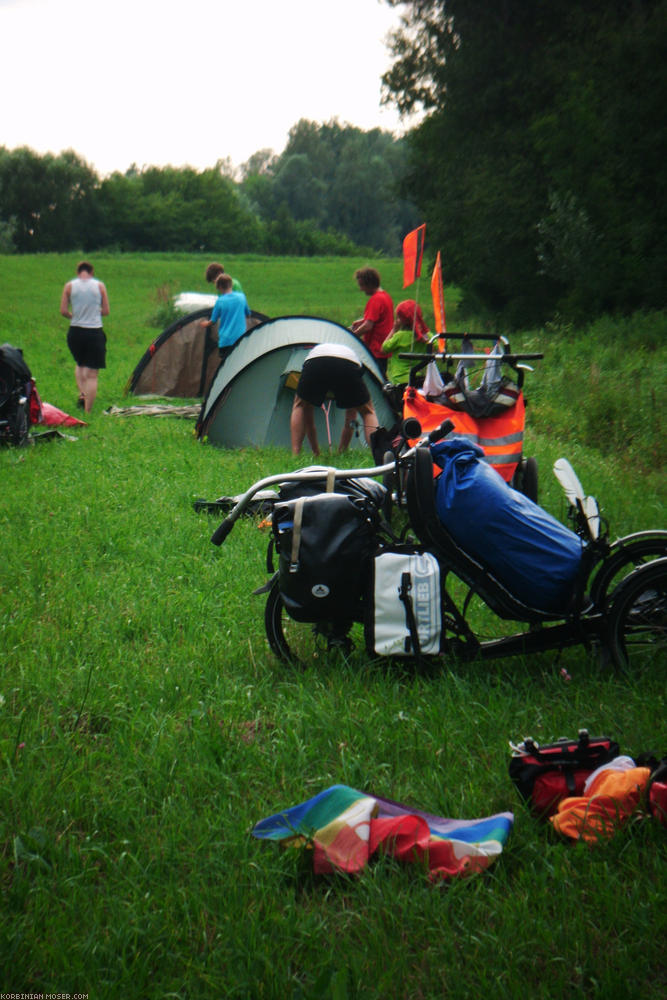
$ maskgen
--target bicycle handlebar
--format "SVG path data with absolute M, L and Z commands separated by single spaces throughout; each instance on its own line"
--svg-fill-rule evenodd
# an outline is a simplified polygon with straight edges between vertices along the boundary
M 214 533 L 211 539 L 212 543 L 218 546 L 222 544 L 233 528 L 235 521 L 230 515 L 223 520 Z
M 373 477 L 380 476 L 393 471 L 395 467 L 395 459 L 390 462 L 371 468 L 349 469 L 340 469 L 324 467 L 292 473 L 284 473 L 264 478 L 251 486 L 242 496 L 211 537 L 211 543 L 219 547 L 229 535 L 240 516 L 244 513 L 253 497 L 259 491 L 275 485 L 287 482 L 310 482 L 325 479 L 332 471 L 334 480 L 345 478 Z M 419 445 L 426 442 L 433 443 L 445 436 L 454 428 L 452 420 L 447 419 L 412 447 L 403 455 L 399 456 L 400 462 L 409 459 Z
M 450 419 L 446 419 L 435 429 L 428 433 L 427 438 L 429 444 L 435 443 L 443 438 L 454 429 L 454 422 Z

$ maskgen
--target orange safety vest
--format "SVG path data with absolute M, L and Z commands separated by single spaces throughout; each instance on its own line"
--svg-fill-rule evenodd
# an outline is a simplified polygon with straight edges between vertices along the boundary
M 514 405 L 500 416 L 476 418 L 463 411 L 454 410 L 440 404 L 429 402 L 412 386 L 405 390 L 403 405 L 403 418 L 414 417 L 420 422 L 423 434 L 433 430 L 449 417 L 454 424 L 454 434 L 465 437 L 481 447 L 489 464 L 497 471 L 504 481 L 509 483 L 512 479 L 522 455 L 523 436 L 525 420 L 525 406 L 522 392 Z

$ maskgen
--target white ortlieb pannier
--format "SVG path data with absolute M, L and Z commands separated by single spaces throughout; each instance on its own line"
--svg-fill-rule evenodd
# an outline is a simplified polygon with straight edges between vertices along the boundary
M 369 604 L 365 625 L 366 645 L 370 655 L 418 657 L 422 655 L 435 655 L 440 652 L 442 625 L 440 569 L 437 559 L 431 553 L 382 551 L 372 559 L 372 600 Z

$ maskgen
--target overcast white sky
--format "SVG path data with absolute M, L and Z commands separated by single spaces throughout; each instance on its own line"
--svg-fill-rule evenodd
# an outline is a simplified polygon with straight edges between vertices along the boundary
M 180 0 L 0 0 L 0 144 L 10 149 L 26 144 L 40 154 L 72 148 L 103 176 L 131 165 L 189 165 L 201 169 L 228 157 L 236 167 L 261 148 L 283 151 L 289 130 L 301 117 L 321 123 L 334 118 L 366 130 L 376 127 L 399 133 L 403 127 L 394 109 L 380 107 L 381 75 L 392 63 L 385 41 L 389 30 L 398 25 L 399 12 L 378 0 Z

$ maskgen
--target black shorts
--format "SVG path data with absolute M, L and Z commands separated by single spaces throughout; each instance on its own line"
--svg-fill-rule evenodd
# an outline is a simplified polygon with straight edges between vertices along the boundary
M 102 369 L 106 367 L 106 337 L 103 328 L 85 328 L 74 326 L 70 326 L 68 331 L 67 342 L 70 351 L 77 365 L 93 369 Z
M 363 370 L 361 366 L 351 361 L 335 357 L 317 357 L 305 361 L 296 390 L 297 396 L 315 406 L 320 406 L 329 393 L 334 396 L 337 407 L 347 409 L 358 408 L 370 401 L 370 395 L 367 387 L 363 380 Z

